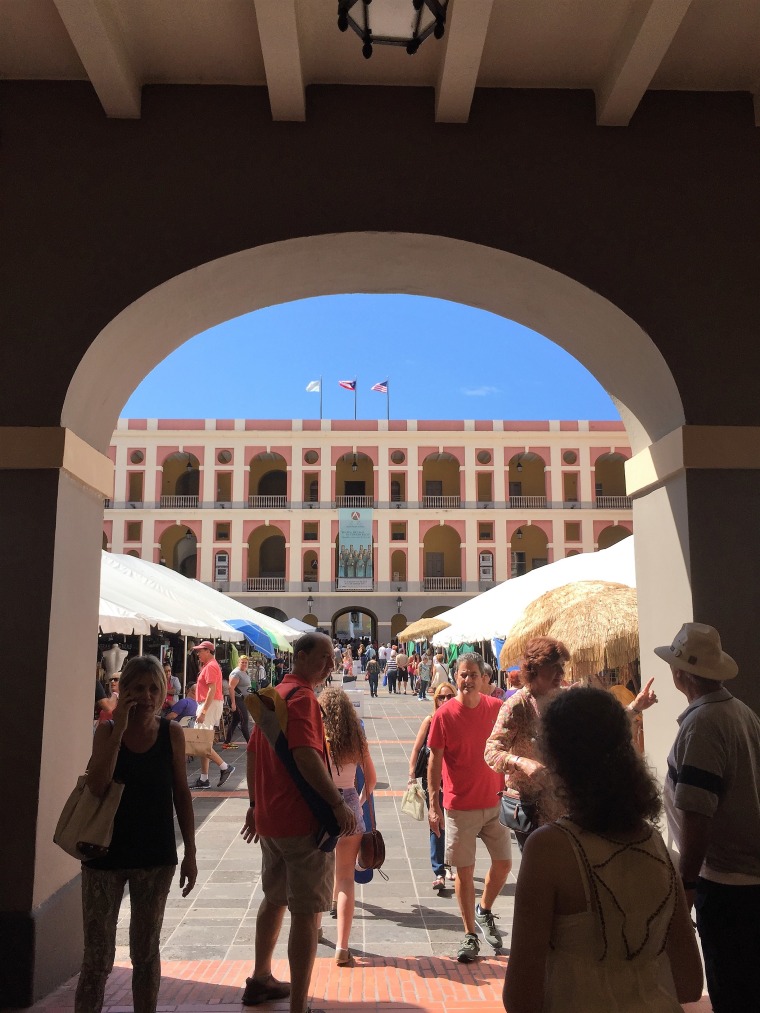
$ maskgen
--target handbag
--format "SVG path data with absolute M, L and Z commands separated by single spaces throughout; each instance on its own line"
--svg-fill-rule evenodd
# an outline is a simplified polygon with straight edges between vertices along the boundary
M 381 832 L 377 829 L 374 810 L 374 806 L 371 801 L 367 807 L 371 827 L 362 834 L 359 851 L 356 862 L 357 868 L 365 870 L 380 870 L 385 860 L 385 845 Z
M 183 727 L 183 732 L 185 740 L 185 756 L 192 756 L 209 757 L 213 749 L 214 739 L 214 729 L 210 728 L 194 727 Z
M 507 789 L 499 793 L 500 803 L 499 822 L 504 826 L 513 831 L 528 835 L 537 827 L 537 804 L 524 802 L 514 789 Z
M 418 821 L 423 821 L 425 809 L 424 802 L 424 795 L 420 786 L 415 780 L 412 784 L 409 784 L 403 797 L 401 807 L 401 811 Z
M 424 740 L 418 752 L 416 759 L 413 773 L 415 778 L 426 779 L 427 775 L 428 763 L 430 752 L 427 741 L 429 726 Z
M 79 777 L 75 788 L 67 799 L 57 823 L 53 838 L 54 843 L 71 856 L 81 861 L 106 856 L 111 844 L 115 816 L 120 803 L 124 787 L 123 783 L 112 781 L 102 797 L 97 796 L 87 787 L 86 774 Z

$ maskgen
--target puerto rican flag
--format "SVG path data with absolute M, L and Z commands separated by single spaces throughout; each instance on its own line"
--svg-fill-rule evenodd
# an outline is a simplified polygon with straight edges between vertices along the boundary
M 388 393 L 388 380 L 381 382 L 377 383 L 371 387 L 371 391 L 376 391 L 382 393 Z
M 357 380 L 339 380 L 339 386 L 344 389 L 356 392 Z

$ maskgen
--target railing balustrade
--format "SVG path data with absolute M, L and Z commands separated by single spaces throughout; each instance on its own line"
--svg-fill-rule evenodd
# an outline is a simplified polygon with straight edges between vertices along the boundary
M 546 496 L 524 496 L 510 496 L 506 506 L 515 509 L 527 509 L 546 508 L 547 504 Z
M 199 505 L 199 499 L 198 495 L 160 495 L 159 508 L 176 509 L 182 509 L 197 508 Z
M 336 496 L 335 503 L 335 508 L 369 508 L 374 506 L 374 500 L 372 496 L 346 495 L 341 496 Z
M 632 509 L 632 501 L 630 497 L 623 496 L 597 495 L 595 503 L 596 509 Z
M 462 591 L 462 577 L 425 577 L 423 581 L 423 590 L 428 591 Z
M 457 495 L 425 495 L 422 500 L 422 507 L 428 509 L 446 509 L 459 508 L 461 505 L 461 498 Z
M 245 591 L 286 591 L 286 582 L 284 577 L 259 577 L 257 578 L 248 578 L 245 582 Z
M 264 509 L 274 509 L 287 507 L 287 497 L 284 495 L 249 495 L 248 500 L 248 504 L 249 508 Z

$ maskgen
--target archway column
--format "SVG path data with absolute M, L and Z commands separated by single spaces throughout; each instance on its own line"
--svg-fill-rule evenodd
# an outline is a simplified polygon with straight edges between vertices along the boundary
M 76 970 L 82 953 L 79 865 L 51 842 L 55 825 L 64 802 L 85 767 L 91 745 L 97 629 L 103 499 L 113 495 L 113 464 L 68 430 L 53 427 L 0 429 L 0 549 L 5 575 L 0 596 L 7 662 L 3 690 L 3 765 L 7 773 L 3 801 L 13 831 L 4 835 L 3 863 L 0 867 L 1 1005 L 27 1006 Z
M 758 676 L 756 624 L 760 608 L 760 582 L 756 568 L 760 553 L 760 529 L 752 523 L 760 497 L 760 427 L 724 427 L 682 426 L 670 433 L 626 462 L 627 493 L 633 497 L 637 586 L 638 585 L 642 679 L 655 675 L 660 704 L 649 712 L 645 720 L 646 751 L 661 780 L 665 773 L 666 758 L 676 730 L 675 718 L 686 706 L 684 697 L 676 691 L 666 667 L 653 654 L 654 647 L 670 643 L 684 621 L 708 622 L 719 630 L 724 647 L 739 663 L 739 677 L 731 683 L 730 691 L 760 712 L 760 680 Z

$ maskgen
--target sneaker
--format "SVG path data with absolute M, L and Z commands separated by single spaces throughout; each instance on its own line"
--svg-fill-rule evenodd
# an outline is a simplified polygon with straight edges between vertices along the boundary
M 457 962 L 469 963 L 474 961 L 478 957 L 480 948 L 479 942 L 477 936 L 471 933 L 467 933 L 457 953 Z
M 478 927 L 485 940 L 494 948 L 498 949 L 502 947 L 502 936 L 495 924 L 495 920 L 499 917 L 493 914 L 491 910 L 485 910 L 477 903 L 475 913 L 475 919 Z
M 202 780 L 199 776 L 194 783 L 190 785 L 191 789 L 207 789 L 211 787 L 209 779 Z
M 229 764 L 226 769 L 221 771 L 219 780 L 218 787 L 221 787 L 235 770 L 235 766 Z

